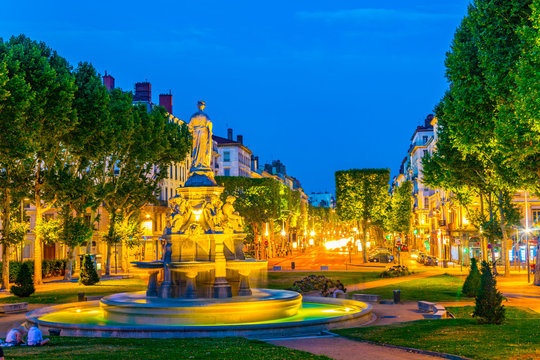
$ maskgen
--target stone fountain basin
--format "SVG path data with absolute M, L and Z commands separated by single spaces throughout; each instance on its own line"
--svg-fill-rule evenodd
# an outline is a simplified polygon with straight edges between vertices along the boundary
M 32 311 L 26 314 L 27 321 L 32 324 L 37 323 L 44 332 L 50 329 L 61 330 L 61 335 L 69 336 L 141 338 L 216 337 L 239 336 L 262 339 L 321 334 L 320 332 L 338 328 L 358 326 L 372 321 L 371 305 L 354 300 L 314 297 L 303 297 L 302 307 L 297 315 L 290 317 L 274 320 L 249 323 L 193 325 L 162 325 L 123 323 L 113 322 L 105 320 L 102 309 L 98 301 L 65 304 L 46 307 Z
M 101 298 L 100 305 L 104 312 L 105 320 L 118 323 L 153 325 L 196 325 L 219 324 L 230 324 L 266 321 L 293 316 L 297 313 L 302 303 L 301 295 L 292 291 L 263 289 L 253 289 L 251 296 L 238 296 L 221 299 L 206 298 L 190 299 L 176 298 L 164 299 L 157 297 L 147 297 L 145 292 L 127 293 L 120 293 Z

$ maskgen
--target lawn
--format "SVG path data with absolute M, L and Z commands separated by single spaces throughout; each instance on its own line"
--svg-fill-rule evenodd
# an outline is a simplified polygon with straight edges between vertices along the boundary
M 507 307 L 507 319 L 503 325 L 478 325 L 471 315 L 475 307 L 467 306 L 465 307 L 451 307 L 447 309 L 457 318 L 441 320 L 424 320 L 383 326 L 333 330 L 338 334 L 352 338 L 397 345 L 458 355 L 474 359 L 540 359 L 540 314 L 525 308 Z
M 112 360 L 123 359 L 239 359 L 248 360 L 253 359 L 257 360 L 274 359 L 329 359 L 324 356 L 320 356 L 305 352 L 272 345 L 264 342 L 242 338 L 162 339 L 136 339 L 100 338 L 53 337 L 50 343 L 46 346 L 37 348 L 33 347 L 4 348 L 5 357 L 11 359 L 52 359 L 56 360 L 69 359 L 83 360 L 88 359 Z
M 54 284 L 55 290 L 37 291 L 28 298 L 20 298 L 11 296 L 0 298 L 0 302 L 5 303 L 15 303 L 23 301 L 30 303 L 50 304 L 74 302 L 78 301 L 78 293 L 84 292 L 88 296 L 92 296 L 107 295 L 122 292 L 129 292 L 140 291 L 146 289 L 146 281 L 138 278 L 130 278 L 132 279 L 113 280 L 109 280 L 101 282 L 95 285 L 89 286 L 80 285 L 77 283 L 58 283 Z
M 323 275 L 328 278 L 334 280 L 339 280 L 346 285 L 361 283 L 380 279 L 379 276 L 381 269 L 376 271 L 322 271 L 282 272 L 268 272 L 268 282 L 266 287 L 273 289 L 286 289 L 291 287 L 296 280 L 301 280 L 305 277 L 313 274 L 316 275 Z
M 470 301 L 474 299 L 461 296 L 461 289 L 465 278 L 462 277 L 444 274 L 424 278 L 407 281 L 397 284 L 378 287 L 357 291 L 352 293 L 360 293 L 381 295 L 383 299 L 392 299 L 394 290 L 399 289 L 401 293 L 401 300 L 421 300 L 437 302 L 440 301 L 450 301 L 465 300 Z

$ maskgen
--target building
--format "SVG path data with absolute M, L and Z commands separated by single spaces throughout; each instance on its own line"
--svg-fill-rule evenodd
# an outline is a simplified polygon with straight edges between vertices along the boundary
M 327 192 L 320 192 L 316 193 L 312 192 L 309 196 L 309 203 L 311 206 L 318 207 L 322 207 L 335 208 L 335 200 L 332 194 L 331 194 Z
M 233 129 L 229 128 L 227 132 L 227 138 L 225 138 L 213 135 L 213 139 L 217 146 L 217 153 L 219 157 L 217 176 L 229 176 L 252 177 L 252 160 L 253 152 L 243 144 L 243 136 L 238 134 L 236 140 L 233 139 Z

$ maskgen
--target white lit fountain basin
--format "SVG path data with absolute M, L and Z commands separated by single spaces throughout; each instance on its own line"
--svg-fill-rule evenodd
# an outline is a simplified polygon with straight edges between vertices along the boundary
M 130 323 L 110 321 L 106 319 L 104 310 L 99 301 L 70 303 L 42 308 L 27 313 L 26 318 L 29 323 L 37 323 L 44 332 L 50 329 L 59 329 L 64 336 L 144 338 L 218 337 L 237 336 L 252 338 L 274 338 L 317 334 L 323 331 L 333 329 L 359 326 L 372 320 L 371 305 L 353 300 L 316 297 L 303 297 L 301 306 L 295 315 L 271 320 L 240 323 L 236 322 L 232 324 L 223 322 L 222 318 L 214 324 L 155 325 L 149 322 L 141 323 L 136 321 Z M 279 290 L 251 289 L 255 292 Z M 260 312 L 269 312 L 268 308 L 262 307 Z M 171 299 L 175 302 L 182 299 Z

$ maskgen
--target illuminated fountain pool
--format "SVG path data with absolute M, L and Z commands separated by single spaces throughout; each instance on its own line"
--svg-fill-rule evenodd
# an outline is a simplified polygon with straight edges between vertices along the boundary
M 235 196 L 224 194 L 224 188 L 215 182 L 210 162 L 212 139 L 210 119 L 203 113 L 204 103 L 199 104 L 200 111 L 193 115 L 189 124 L 193 135 L 192 165 L 189 176 L 184 186 L 176 189 L 176 195 L 168 200 L 170 209 L 162 243 L 162 259 L 148 262 L 134 262 L 134 266 L 148 273 L 148 286 L 145 292 L 113 294 L 98 301 L 58 305 L 35 310 L 26 315 L 27 322 L 39 324 L 43 330 L 56 329 L 61 331 L 61 335 L 108 337 L 162 337 L 241 336 L 256 338 L 279 337 L 317 333 L 334 328 L 357 326 L 371 320 L 371 306 L 354 300 L 304 297 L 293 291 L 251 288 L 251 284 L 267 271 L 267 261 L 246 259 L 243 251 L 244 231 L 244 220 L 234 209 Z
M 243 336 L 253 338 L 269 338 L 316 334 L 329 329 L 358 326 L 371 320 L 371 305 L 351 300 L 314 297 L 303 297 L 295 292 L 282 290 L 252 289 L 253 295 L 248 297 L 238 296 L 225 299 L 168 299 L 163 301 L 156 298 L 148 300 L 144 292 L 115 294 L 98 301 L 73 303 L 53 306 L 35 310 L 26 315 L 29 323 L 38 323 L 43 330 L 60 329 L 61 335 L 72 336 L 115 337 L 144 337 L 157 338 L 180 337 L 205 337 Z

